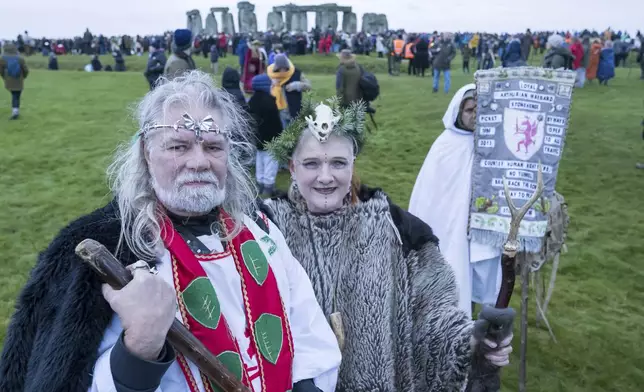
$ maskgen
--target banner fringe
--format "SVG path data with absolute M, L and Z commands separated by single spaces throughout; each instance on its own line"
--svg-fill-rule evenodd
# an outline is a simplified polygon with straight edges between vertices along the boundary
M 486 230 L 476 229 L 471 228 L 470 231 L 470 240 L 477 243 L 489 245 L 496 248 L 502 249 L 507 239 L 507 234 L 503 233 Z M 541 252 L 543 242 L 543 238 L 529 237 L 525 237 L 519 236 L 519 240 L 520 246 L 519 251 L 524 251 L 530 253 L 537 253 Z

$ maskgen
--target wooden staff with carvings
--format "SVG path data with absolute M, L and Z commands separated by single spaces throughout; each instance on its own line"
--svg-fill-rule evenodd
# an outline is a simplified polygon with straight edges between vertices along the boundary
M 506 241 L 503 247 L 502 262 L 502 281 L 500 290 L 495 307 L 498 308 L 507 308 L 510 302 L 512 295 L 516 278 L 517 256 L 520 247 L 520 243 L 518 239 L 518 234 L 521 222 L 523 218 L 532 205 L 541 198 L 544 188 L 541 161 L 538 165 L 537 182 L 537 188 L 532 196 L 521 208 L 517 208 L 510 196 L 509 188 L 505 177 L 503 177 L 503 181 L 505 196 L 511 215 L 510 230 Z M 520 346 L 519 381 L 519 391 L 522 392 L 526 391 L 527 361 L 527 328 L 528 322 L 527 317 L 529 278 L 529 266 L 524 262 L 520 262 L 519 265 L 521 276 L 521 318 L 520 331 L 521 335 Z
M 225 392 L 251 392 L 249 388 L 244 385 L 193 335 L 189 331 L 176 317 L 167 335 L 167 340 L 173 347 L 177 351 L 193 362 L 215 385 Z M 75 251 L 78 256 L 85 261 L 100 278 L 104 282 L 116 289 L 121 289 L 132 280 L 132 275 L 101 243 L 87 238 L 77 245 Z

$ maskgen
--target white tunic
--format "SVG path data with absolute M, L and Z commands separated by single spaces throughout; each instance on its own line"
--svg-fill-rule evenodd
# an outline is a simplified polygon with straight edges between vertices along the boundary
M 270 238 L 275 242 L 277 249 L 271 257 L 268 252 L 271 244 L 259 240 L 267 234 L 254 222 L 246 216 L 245 222 L 265 254 L 277 281 L 278 286 L 290 323 L 294 346 L 293 383 L 307 379 L 313 379 L 317 387 L 326 392 L 335 391 L 341 356 L 336 339 L 316 299 L 309 279 L 301 265 L 292 255 L 281 232 L 274 224 L 270 221 Z M 216 291 L 223 314 L 240 347 L 242 359 L 251 379 L 258 372 L 256 357 L 250 358 L 247 351 L 251 341 L 245 335 L 246 317 L 243 305 L 240 278 L 232 256 L 228 255 L 217 260 L 200 262 Z M 115 314 L 105 333 L 99 349 L 99 357 L 94 368 L 91 392 L 116 391 L 110 368 L 110 353 L 122 330 L 119 317 Z M 174 361 L 165 374 L 156 392 L 181 392 L 190 391 L 188 384 L 178 363 Z M 169 250 L 165 250 L 157 267 L 160 275 L 174 288 Z M 223 246 L 217 236 L 209 235 L 198 237 L 201 242 L 214 252 L 224 252 Z M 204 389 L 198 369 L 191 361 L 189 365 L 200 391 Z M 261 392 L 261 379 L 257 376 L 252 382 L 254 392 Z M 181 313 L 177 311 L 176 317 L 181 321 Z
M 432 145 L 420 171 L 413 189 L 409 206 L 409 212 L 426 222 L 438 237 L 441 253 L 454 270 L 459 293 L 459 307 L 471 317 L 471 302 L 494 305 L 501 285 L 500 250 L 487 245 L 471 242 L 468 238 L 468 223 L 471 198 L 471 176 L 474 154 L 474 136 L 472 132 L 457 128 L 455 124 L 463 97 L 468 90 L 475 89 L 475 84 L 468 84 L 456 92 L 443 118 L 445 130 Z

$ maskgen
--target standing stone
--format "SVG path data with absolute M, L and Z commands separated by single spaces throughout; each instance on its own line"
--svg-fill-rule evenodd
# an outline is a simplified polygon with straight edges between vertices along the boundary
M 337 31 L 338 23 L 337 12 L 328 10 L 324 10 L 316 13 L 316 23 L 319 28 L 325 31 L 330 28 L 333 31 Z
M 291 31 L 302 32 L 306 32 L 308 29 L 308 21 L 306 12 L 293 12 L 291 18 Z
M 284 26 L 286 31 L 292 31 L 292 22 L 293 12 L 289 10 L 285 12 L 285 16 L 284 20 L 285 22 L 285 26 Z
M 343 15 L 343 31 L 349 34 L 353 34 L 357 33 L 357 17 L 355 13 L 351 12 L 344 12 Z
M 281 12 L 270 11 L 268 15 L 267 20 L 267 26 L 268 30 L 271 30 L 275 32 L 279 32 L 283 31 L 284 27 L 284 21 Z
M 187 12 L 187 29 L 191 30 L 193 37 L 201 33 L 203 29 L 202 19 L 199 10 L 195 9 Z
M 369 34 L 379 34 L 384 33 L 388 31 L 388 24 L 386 14 L 364 13 L 362 21 L 362 31 Z
M 237 4 L 238 8 L 238 21 L 240 33 L 245 34 L 252 34 L 257 32 L 257 23 L 256 16 L 254 12 L 255 6 L 247 1 L 242 1 Z
M 218 25 L 217 21 L 213 12 L 210 12 L 206 18 L 206 26 L 204 30 L 204 34 L 209 36 L 213 36 L 217 35 L 218 31 Z
M 223 14 L 222 12 L 222 18 L 223 30 L 226 35 L 231 36 L 235 35 L 236 33 L 234 21 L 234 18 L 232 14 L 228 12 L 224 12 Z

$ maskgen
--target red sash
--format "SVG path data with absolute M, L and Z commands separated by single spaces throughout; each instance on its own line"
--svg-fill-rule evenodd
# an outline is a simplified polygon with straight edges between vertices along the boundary
M 173 279 L 183 323 L 241 381 L 252 390 L 252 382 L 241 358 L 239 345 L 233 336 L 222 313 L 216 292 L 199 261 L 212 262 L 225 257 L 232 256 L 239 274 L 246 318 L 246 337 L 250 338 L 249 356 L 257 359 L 263 392 L 285 392 L 292 389 L 293 344 L 288 320 L 275 277 L 265 255 L 249 229 L 245 225 L 237 236 L 229 242 L 225 251 L 219 254 L 195 255 L 168 219 L 163 225 L 162 238 L 172 257 Z M 178 353 L 177 359 L 192 392 L 200 392 L 184 357 Z M 220 391 L 201 373 L 206 392 Z M 221 212 L 228 233 L 232 230 L 233 225 L 228 215 Z

